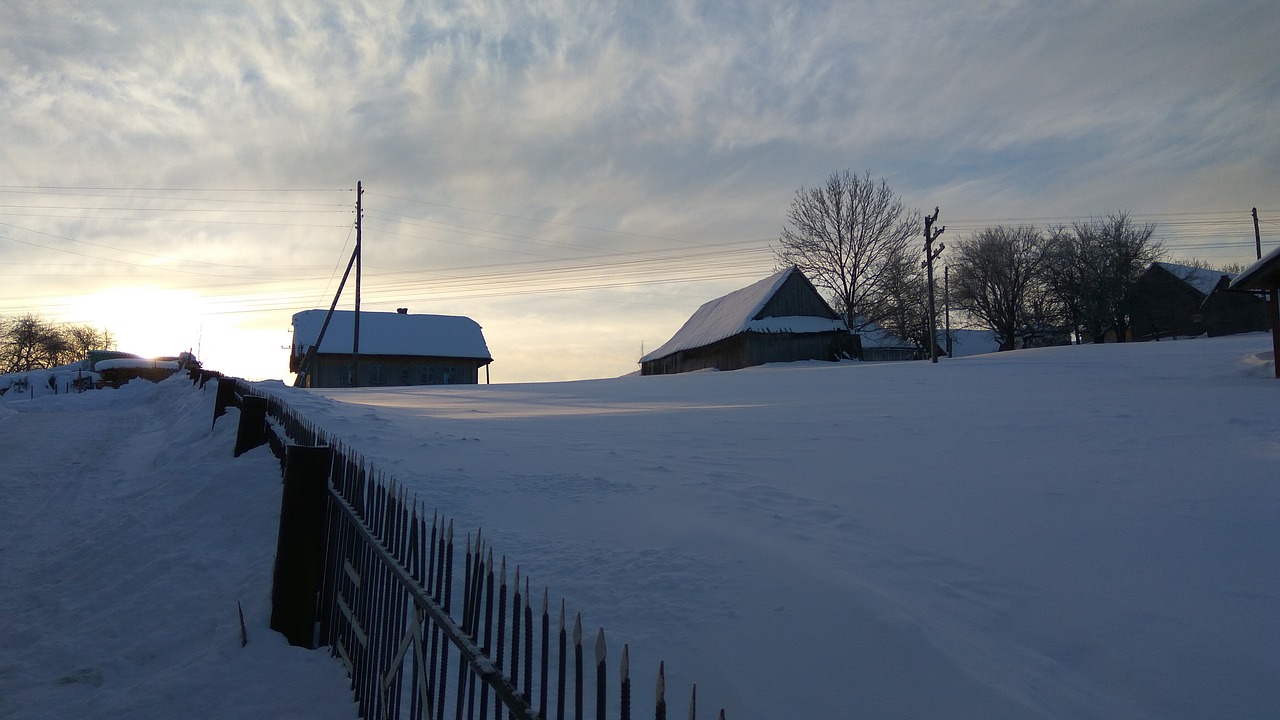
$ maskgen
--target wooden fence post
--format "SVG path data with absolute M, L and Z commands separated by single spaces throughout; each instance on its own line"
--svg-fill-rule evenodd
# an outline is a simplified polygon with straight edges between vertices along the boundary
M 236 457 L 267 442 L 266 430 L 267 404 L 267 398 L 252 396 L 245 396 L 241 403 L 241 410 L 234 455 Z
M 322 582 L 326 534 L 325 526 L 329 476 L 332 460 L 332 448 L 325 446 L 316 447 L 288 445 L 286 455 L 278 540 L 273 578 L 271 628 L 283 634 L 290 644 L 313 649 L 313 629 L 316 618 L 316 598 Z
M 212 425 L 216 426 L 217 419 L 223 415 L 228 407 L 235 405 L 235 384 L 233 380 L 229 378 L 218 378 L 217 381 L 214 412 Z

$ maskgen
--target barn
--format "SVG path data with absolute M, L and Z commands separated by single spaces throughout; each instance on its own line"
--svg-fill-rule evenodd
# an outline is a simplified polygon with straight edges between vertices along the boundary
M 861 358 L 861 346 L 858 336 L 850 333 L 844 321 L 831 308 L 801 271 L 792 266 L 754 284 L 703 304 L 666 343 L 641 358 L 641 375 L 671 374 L 706 369 L 731 370 L 768 363 L 807 360 L 837 360 L 843 358 Z
M 1157 340 L 1174 337 L 1192 337 L 1207 333 L 1212 336 L 1264 330 L 1267 326 L 1266 303 L 1249 294 L 1228 291 L 1232 274 L 1220 271 L 1158 261 L 1149 266 L 1137 282 L 1128 299 L 1131 338 L 1135 340 Z
M 353 347 L 355 316 L 354 311 L 334 311 L 323 337 L 305 374 L 301 374 L 304 358 L 316 344 L 327 315 L 326 310 L 309 310 L 295 314 L 292 319 L 293 335 L 290 358 L 290 371 L 299 375 L 296 385 L 303 387 L 364 387 L 453 384 L 476 384 L 479 380 L 479 369 L 488 366 L 492 360 L 480 326 L 468 317 L 425 314 L 409 314 L 406 310 L 394 312 L 361 312 L 359 318 L 360 330 L 358 378 L 353 378 Z

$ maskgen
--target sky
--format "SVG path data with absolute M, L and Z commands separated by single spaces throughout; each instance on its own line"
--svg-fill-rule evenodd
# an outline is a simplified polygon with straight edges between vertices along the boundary
M 0 316 L 35 312 L 51 320 L 90 323 L 113 331 L 122 349 L 150 356 L 194 349 L 207 366 L 244 377 L 286 379 L 291 314 L 330 305 L 353 247 L 357 182 L 363 183 L 361 309 L 468 315 L 482 325 L 493 357 L 493 383 L 609 377 L 634 371 L 640 354 L 665 342 L 701 303 L 770 275 L 787 206 L 799 191 L 846 169 L 885 179 L 912 209 L 939 209 L 946 242 L 995 224 L 1063 224 L 1119 211 L 1154 224 L 1171 257 L 1246 264 L 1256 257 L 1250 208 L 1258 207 L 1265 251 L 1280 233 L 1280 66 L 1274 59 L 1280 7 L 1270 1 L 1080 2 L 744 2 L 334 3 L 195 2 L 4 3 L 0 10 Z M 339 307 L 354 307 L 352 281 Z

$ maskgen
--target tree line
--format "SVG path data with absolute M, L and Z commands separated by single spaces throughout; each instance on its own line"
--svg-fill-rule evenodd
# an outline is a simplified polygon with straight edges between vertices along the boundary
M 1127 298 L 1143 272 L 1167 253 L 1155 236 L 1156 225 L 1135 223 L 1127 213 L 1119 212 L 1066 226 L 992 226 L 950 244 L 943 259 L 948 269 L 950 306 L 966 315 L 971 323 L 991 331 L 1002 350 L 1091 339 L 1099 343 L 1109 335 L 1123 342 L 1129 326 Z M 854 332 L 875 325 L 922 348 L 928 348 L 930 330 L 925 305 L 927 286 L 923 264 L 922 213 L 907 207 L 887 183 L 846 171 L 833 174 L 823 186 L 798 190 L 787 212 L 786 223 L 774 252 L 779 265 L 796 265 L 821 289 Z
M 95 328 L 86 324 L 51 322 L 32 313 L 17 317 L 0 317 L 0 373 L 12 373 L 51 368 L 69 364 L 87 358 L 89 350 L 109 350 L 115 348 L 115 341 L 109 331 Z

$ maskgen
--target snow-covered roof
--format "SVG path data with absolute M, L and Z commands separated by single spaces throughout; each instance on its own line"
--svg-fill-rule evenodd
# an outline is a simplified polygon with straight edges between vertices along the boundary
M 877 324 L 869 321 L 863 325 L 861 329 L 857 331 L 863 348 L 915 348 L 914 344 L 892 334 Z
M 1197 290 L 1207 296 L 1215 289 L 1222 276 L 1234 277 L 1233 274 L 1217 270 L 1198 268 L 1174 263 L 1158 262 L 1156 264 L 1190 285 Z
M 812 333 L 846 329 L 843 321 L 811 316 L 800 316 L 757 318 L 774 295 L 793 274 L 801 271 L 791 266 L 755 283 L 703 304 L 665 344 L 643 356 L 640 361 L 645 362 L 670 355 L 680 351 L 705 346 L 743 332 L 779 332 Z
M 360 312 L 360 353 L 365 354 L 492 359 L 480 327 L 475 321 L 463 316 L 374 312 Z M 318 352 L 334 354 L 352 353 L 355 311 L 335 311 Z M 294 354 L 301 355 L 316 341 L 326 316 L 327 310 L 309 310 L 295 314 L 292 321 Z
M 953 329 L 952 334 L 952 357 L 964 357 L 981 354 L 993 353 L 999 351 L 999 344 L 996 340 L 993 331 L 989 330 L 965 329 Z
M 1280 278 L 1280 254 L 1280 247 L 1277 247 L 1246 269 L 1237 277 L 1233 279 L 1231 289 L 1252 289 L 1261 290 L 1271 288 Z

